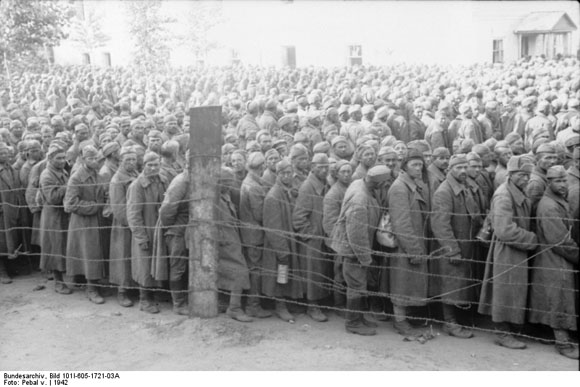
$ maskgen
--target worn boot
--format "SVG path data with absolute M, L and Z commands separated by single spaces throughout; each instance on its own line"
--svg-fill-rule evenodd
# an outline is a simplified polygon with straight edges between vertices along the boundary
M 132 300 L 128 297 L 126 289 L 119 287 L 118 290 L 117 299 L 120 306 L 125 307 L 129 307 L 133 306 L 133 304 Z
M 407 311 L 405 306 L 397 306 L 393 306 L 394 317 L 394 321 L 393 326 L 397 332 L 401 335 L 406 336 L 412 336 L 414 337 L 419 336 L 424 332 L 418 329 L 417 329 L 411 325 L 407 319 L 406 314 Z
M 390 317 L 385 314 L 384 300 L 382 297 L 374 296 L 370 296 L 369 299 L 370 308 L 370 312 L 373 318 L 378 321 L 388 321 Z
M 555 346 L 558 353 L 562 355 L 571 359 L 579 359 L 579 349 L 578 344 L 572 343 L 569 336 L 568 332 L 566 330 L 554 329 L 554 334 L 556 342 Z
M 271 312 L 265 310 L 261 307 L 259 293 L 260 295 L 260 278 L 258 273 L 250 273 L 250 290 L 248 300 L 248 304 L 246 308 L 246 312 L 250 317 L 263 318 L 268 318 L 272 316 Z
M 307 314 L 315 321 L 320 322 L 324 322 L 328 321 L 328 317 L 322 312 L 319 306 L 315 303 L 310 303 L 307 310 Z
M 140 310 L 149 313 L 154 314 L 159 313 L 159 309 L 158 308 L 155 304 L 153 298 L 153 292 L 152 290 L 144 289 L 140 289 Z
M 293 323 L 295 322 L 295 317 L 290 313 L 288 309 L 285 301 L 276 301 L 276 307 L 275 312 L 278 317 L 282 320 L 286 322 Z
M 365 324 L 363 314 L 361 310 L 361 298 L 353 298 L 351 299 L 347 298 L 347 316 L 345 324 L 346 331 L 350 333 L 366 336 L 376 335 L 376 330 L 372 327 Z
M 93 281 L 89 280 L 87 282 L 87 295 L 90 301 L 96 304 L 102 304 L 105 302 L 104 298 L 100 295 L 97 287 L 96 284 L 97 281 Z
M 230 301 L 229 306 L 226 312 L 228 316 L 237 321 L 244 322 L 251 322 L 254 320 L 245 313 L 241 306 L 241 289 L 238 291 L 232 291 L 230 295 Z
M 173 305 L 173 312 L 178 315 L 189 316 L 189 310 L 187 306 L 187 300 L 188 296 L 186 288 L 182 285 L 182 281 L 170 281 L 170 287 Z
M 335 290 L 333 294 L 335 311 L 334 309 L 334 311 L 336 315 L 342 318 L 346 318 L 346 313 L 344 309 L 346 308 L 346 295 L 341 291 L 343 290 Z
M 12 283 L 12 279 L 11 278 L 7 272 L 5 265 L 5 260 L 2 258 L 0 258 L 0 283 L 3 284 L 8 284 Z
M 453 305 L 449 305 L 443 304 L 443 312 L 445 323 L 443 327 L 443 331 L 451 336 L 465 339 L 472 338 L 473 334 L 471 330 L 463 327 L 456 322 L 455 310 Z
M 53 272 L 55 283 L 55 292 L 65 295 L 72 294 L 72 290 L 66 286 L 66 285 L 63 280 L 63 276 L 62 272 L 54 270 L 56 271 Z

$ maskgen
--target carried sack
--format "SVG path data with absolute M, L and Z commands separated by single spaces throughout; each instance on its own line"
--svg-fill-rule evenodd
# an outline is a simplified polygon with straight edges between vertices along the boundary
M 397 242 L 395 236 L 393 232 L 392 224 L 390 216 L 388 212 L 385 212 L 382 216 L 377 229 L 376 234 L 376 238 L 378 243 L 382 246 L 392 248 L 397 247 Z

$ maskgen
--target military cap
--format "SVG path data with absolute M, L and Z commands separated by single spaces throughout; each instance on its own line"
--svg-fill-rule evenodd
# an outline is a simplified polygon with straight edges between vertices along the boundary
M 318 143 L 313 147 L 313 153 L 328 153 L 330 149 L 331 148 L 329 143 L 327 141 L 323 141 Z
M 377 158 L 378 157 L 383 156 L 388 154 L 392 154 L 397 155 L 397 153 L 393 147 L 389 146 L 382 146 L 379 150 Z
M 159 154 L 156 153 L 151 151 L 147 151 L 144 156 L 143 159 L 143 163 L 146 164 L 150 162 L 154 161 L 160 158 Z
M 557 165 L 549 168 L 545 176 L 549 179 L 561 178 L 565 178 L 567 177 L 567 173 L 565 168 L 561 165 Z
M 315 153 L 312 159 L 312 164 L 324 165 L 328 165 L 329 163 L 329 159 L 327 155 L 323 153 Z
M 461 153 L 462 154 L 455 154 L 451 156 L 449 163 L 449 168 L 451 168 L 457 165 L 464 164 L 465 164 L 468 162 L 467 158 L 465 154 Z
M 341 135 L 334 137 L 331 143 L 332 147 L 333 147 L 339 143 L 343 142 L 348 144 L 348 143 L 347 139 L 343 136 L 339 136 Z
M 421 153 L 418 149 L 412 148 L 410 149 L 409 149 L 401 164 L 401 165 L 405 165 L 410 161 L 416 159 L 423 161 L 424 161 L 424 157 L 422 151 Z
M 364 105 L 361 110 L 361 111 L 363 115 L 367 115 L 373 112 L 374 112 L 374 106 L 369 104 L 368 105 Z
M 384 165 L 378 165 L 374 166 L 368 170 L 367 175 L 368 180 L 374 182 L 379 183 L 387 181 L 391 176 L 391 170 L 387 167 Z
M 517 133 L 512 132 L 505 136 L 504 141 L 511 145 L 512 144 L 517 141 L 522 139 L 520 135 Z
M 266 159 L 272 155 L 280 155 L 278 151 L 276 149 L 272 148 L 270 149 L 264 153 L 264 155 L 265 159 Z
M 423 152 L 427 152 L 431 150 L 431 149 L 428 143 L 424 140 L 415 140 L 408 143 L 407 146 L 408 149 L 414 148 L 418 150 L 423 153 Z
M 533 163 L 531 163 L 529 157 L 522 155 L 512 156 L 509 160 L 507 164 L 507 172 L 522 172 L 531 173 L 534 167 Z
M 471 161 L 475 160 L 476 161 L 481 161 L 481 158 L 478 153 L 474 152 L 469 152 L 466 156 L 468 162 Z
M 128 154 L 136 154 L 137 152 L 136 148 L 132 146 L 125 146 L 121 148 L 120 152 L 120 156 L 122 157 Z
M 284 139 L 278 139 L 273 142 L 272 147 L 275 148 L 279 147 L 283 145 L 287 145 L 287 141 Z
M 580 100 L 576 98 L 573 98 L 569 100 L 567 105 L 568 105 L 569 108 L 578 108 L 576 107 L 580 106 Z
M 340 160 L 338 160 L 335 165 L 334 168 L 337 172 L 340 171 L 340 170 L 343 166 L 348 165 L 352 167 L 352 166 L 349 161 L 342 159 Z
M 102 153 L 104 157 L 107 157 L 115 152 L 121 148 L 118 142 L 114 141 L 112 141 L 108 143 L 102 148 Z
M 49 158 L 53 158 L 56 154 L 61 153 L 63 153 L 67 150 L 63 147 L 62 147 L 59 145 L 52 142 L 49 147 L 47 151 L 47 157 Z
M 449 150 L 445 147 L 439 147 L 435 149 L 432 154 L 433 157 L 441 157 L 445 156 L 450 157 L 451 155 Z
M 279 173 L 284 170 L 288 168 L 291 168 L 292 166 L 291 162 L 287 159 L 289 158 L 284 158 L 276 164 L 276 173 Z
M 565 141 L 565 146 L 568 147 L 572 147 L 577 145 L 580 144 L 580 135 L 573 135 Z
M 248 159 L 248 167 L 253 169 L 257 168 L 263 164 L 265 163 L 265 159 L 264 155 L 260 152 L 253 152 L 249 154 Z
M 290 116 L 286 115 L 284 116 L 283 116 L 278 120 L 278 124 L 281 128 L 282 127 L 288 124 L 292 123 L 292 119 Z
M 293 145 L 290 150 L 290 158 L 293 159 L 301 156 L 304 155 L 308 156 L 309 155 L 308 150 L 303 144 L 299 143 Z
M 553 154 L 557 153 L 557 151 L 555 147 L 550 143 L 541 143 L 536 150 L 535 154 L 538 155 L 536 154 L 546 153 Z
M 82 157 L 94 157 L 98 156 L 98 152 L 96 148 L 92 145 L 90 144 L 86 144 L 82 149 L 81 154 L 82 152 Z
M 351 105 L 348 111 L 349 114 L 351 115 L 356 112 L 361 112 L 361 106 L 357 104 L 353 105 Z
M 375 116 L 377 119 L 381 119 L 388 116 L 388 112 L 389 112 L 387 107 L 386 106 L 382 106 L 384 107 L 379 108 L 376 113 Z

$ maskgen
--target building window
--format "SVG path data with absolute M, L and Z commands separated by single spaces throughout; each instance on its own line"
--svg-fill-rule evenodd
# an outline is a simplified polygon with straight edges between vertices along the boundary
M 501 40 L 493 40 L 493 63 L 503 63 L 504 59 L 503 42 L 503 40 L 499 39 Z
M 83 65 L 89 65 L 91 64 L 91 60 L 90 55 L 89 53 L 83 53 L 82 56 Z
M 111 61 L 111 54 L 108 52 L 104 52 L 102 55 L 103 61 L 103 65 L 106 67 L 111 67 L 112 62 Z
M 362 65 L 362 46 L 360 45 L 351 45 L 349 46 L 348 47 L 348 57 L 349 65 L 351 66 L 358 65 Z

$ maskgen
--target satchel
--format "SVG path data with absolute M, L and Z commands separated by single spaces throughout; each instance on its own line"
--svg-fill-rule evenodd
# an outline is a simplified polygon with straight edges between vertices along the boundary
M 382 216 L 377 229 L 376 234 L 376 238 L 378 243 L 382 246 L 386 247 L 393 248 L 397 247 L 397 243 L 395 235 L 394 236 L 390 214 L 386 211 Z

